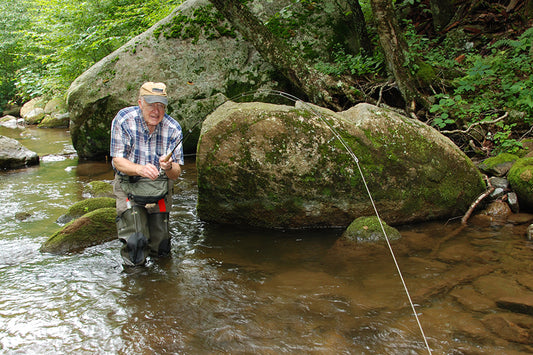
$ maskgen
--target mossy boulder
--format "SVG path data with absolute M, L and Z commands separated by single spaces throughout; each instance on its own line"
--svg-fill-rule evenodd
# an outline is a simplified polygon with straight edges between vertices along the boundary
M 85 248 L 103 243 L 117 238 L 116 223 L 116 208 L 107 207 L 98 209 L 83 215 L 83 216 L 70 222 L 51 236 L 48 240 L 44 242 L 40 248 L 41 252 L 45 252 L 61 254 L 81 251 Z
M 501 153 L 496 156 L 488 158 L 481 162 L 478 167 L 482 172 L 486 174 L 500 177 L 506 175 L 509 171 L 514 163 L 519 157 L 516 155 L 508 153 Z
M 385 239 L 381 225 L 382 224 L 389 241 L 400 239 L 401 235 L 398 230 L 386 224 L 383 220 L 379 221 L 378 217 L 371 216 L 369 217 L 360 217 L 354 220 L 348 227 L 342 235 L 342 239 L 346 241 L 357 242 L 369 242 L 384 241 Z
M 180 122 L 183 129 L 187 130 L 226 99 L 248 92 L 256 91 L 259 101 L 269 95 L 257 91 L 267 89 L 290 91 L 292 86 L 285 80 L 280 80 L 280 73 L 259 54 L 252 44 L 245 40 L 215 8 L 209 0 L 186 0 L 168 16 L 97 63 L 73 81 L 68 91 L 68 109 L 71 115 L 70 130 L 73 145 L 80 158 L 103 158 L 109 155 L 109 145 L 111 121 L 120 108 L 136 104 L 139 89 L 144 81 L 163 81 L 167 84 L 169 95 L 168 113 Z M 247 6 L 271 31 L 284 38 L 291 48 L 297 48 L 298 54 L 303 53 L 311 63 L 323 60 L 325 53 L 331 54 L 334 47 L 340 46 L 351 54 L 359 54 L 359 41 L 348 0 L 325 0 L 312 2 L 312 6 L 306 1 L 275 0 L 247 2 Z M 198 128 L 184 143 L 184 150 L 191 153 L 195 150 L 199 132 Z
M 360 104 L 346 111 L 338 113 L 300 102 L 294 106 L 259 103 L 239 103 L 227 102 L 210 115 L 204 122 L 198 146 L 197 160 L 198 178 L 198 214 L 201 219 L 220 223 L 249 225 L 270 228 L 293 228 L 331 226 L 348 226 L 356 217 L 372 215 L 373 210 L 359 167 L 383 219 L 392 225 L 461 215 L 485 188 L 481 175 L 469 158 L 448 139 L 429 126 L 389 110 L 366 104 Z M 357 162 L 330 130 L 325 120 L 338 132 L 357 158 Z
M 52 114 L 46 114 L 44 117 L 37 126 L 40 128 L 64 128 L 69 126 L 70 119 L 68 113 L 54 113 Z
M 509 172 L 508 177 L 509 183 L 513 191 L 517 194 L 519 202 L 521 208 L 532 210 L 533 208 L 533 157 L 524 157 L 526 158 L 521 158 L 516 161 Z
M 79 201 L 70 206 L 66 214 L 62 215 L 58 220 L 58 222 L 63 224 L 69 222 L 74 219 L 78 218 L 89 212 L 102 208 L 115 207 L 116 203 L 114 198 L 108 197 L 97 197 L 93 198 L 90 198 Z

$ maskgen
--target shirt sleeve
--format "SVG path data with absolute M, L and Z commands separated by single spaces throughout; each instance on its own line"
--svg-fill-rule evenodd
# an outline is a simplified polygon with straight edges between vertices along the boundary
M 112 157 L 121 157 L 126 158 L 128 157 L 128 153 L 131 148 L 130 139 L 128 139 L 128 135 L 127 131 L 124 126 L 125 125 L 125 121 L 121 119 L 122 117 L 119 112 L 112 122 L 111 132 L 110 155 Z

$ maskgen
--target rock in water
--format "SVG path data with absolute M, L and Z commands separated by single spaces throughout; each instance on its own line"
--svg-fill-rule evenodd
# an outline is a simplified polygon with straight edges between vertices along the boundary
M 271 228 L 293 228 L 331 226 L 346 226 L 359 216 L 373 215 L 373 209 L 356 162 L 323 121 L 327 120 L 344 139 L 356 156 L 382 218 L 392 225 L 461 215 L 485 188 L 481 175 L 470 159 L 448 139 L 427 125 L 396 113 L 367 104 L 360 104 L 344 112 L 339 113 L 302 103 L 292 106 L 257 103 L 238 103 L 227 102 L 210 115 L 204 122 L 198 146 L 197 160 L 199 189 L 198 213 L 201 219 L 222 223 L 241 224 Z
M 35 165 L 39 163 L 39 158 L 36 152 L 31 151 L 19 143 L 17 140 L 3 136 L 0 136 L 0 169 L 14 169 L 21 168 L 26 166 Z

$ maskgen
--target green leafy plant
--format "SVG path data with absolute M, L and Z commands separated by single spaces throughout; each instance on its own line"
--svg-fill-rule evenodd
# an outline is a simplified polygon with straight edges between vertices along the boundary
M 524 113 L 520 115 L 509 116 L 491 127 L 495 130 L 492 138 L 495 145 L 495 152 L 506 151 L 515 152 L 520 146 L 515 132 L 521 128 L 529 128 L 533 122 L 533 75 L 531 71 L 533 60 L 531 45 L 533 41 L 533 29 L 529 28 L 518 39 L 514 40 L 507 39 L 498 41 L 489 46 L 490 54 L 486 55 L 471 53 L 466 56 L 461 68 L 463 75 L 451 81 L 453 87 L 450 94 L 442 93 L 435 95 L 435 102 L 430 109 L 431 113 L 435 115 L 431 121 L 433 125 L 441 129 L 451 125 L 461 129 L 474 123 L 494 120 L 497 113 L 514 111 Z
M 104 57 L 136 35 L 140 34 L 169 13 L 176 6 L 183 0 L 171 0 L 163 2 L 159 0 L 92 0 L 82 1 L 60 0 L 34 0 L 20 1 L 6 0 L 13 2 L 19 10 L 17 15 L 27 20 L 24 27 L 20 28 L 14 55 L 25 60 L 17 62 L 12 71 L 13 75 L 12 85 L 21 97 L 26 99 L 51 92 L 63 93 L 74 79 L 96 62 Z M 4 6 L 3 15 L 12 13 L 14 10 Z M 6 32 L 0 32 L 0 43 L 8 36 Z M 0 65 L 1 71 L 4 65 Z
M 384 65 L 384 60 L 380 52 L 378 52 L 373 56 L 368 56 L 360 54 L 354 55 L 345 53 L 344 49 L 339 45 L 335 47 L 333 54 L 334 59 L 333 63 L 324 62 L 320 62 L 315 65 L 316 69 L 326 74 L 339 76 L 343 74 L 349 74 L 357 76 L 369 75 L 373 76 L 382 72 Z

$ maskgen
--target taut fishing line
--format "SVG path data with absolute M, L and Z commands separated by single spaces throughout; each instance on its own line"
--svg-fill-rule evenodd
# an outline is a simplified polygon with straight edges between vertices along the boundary
M 279 96 L 295 103 L 300 102 L 312 113 L 327 125 L 328 129 L 332 132 L 333 136 L 338 140 L 351 157 L 356 164 L 366 191 L 378 220 L 386 242 L 392 257 L 407 297 L 428 352 L 430 354 L 432 353 L 425 334 L 409 292 L 395 255 L 376 206 L 365 178 L 358 158 L 342 137 L 328 120 L 323 117 L 322 114 L 309 104 L 291 94 L 282 91 L 269 89 L 261 89 L 259 90 L 242 93 L 231 98 L 216 106 L 212 112 L 227 101 L 234 101 L 240 98 L 255 96 L 257 94 L 262 94 Z M 200 120 L 188 131 L 190 133 Z M 186 137 L 177 144 L 181 144 Z

